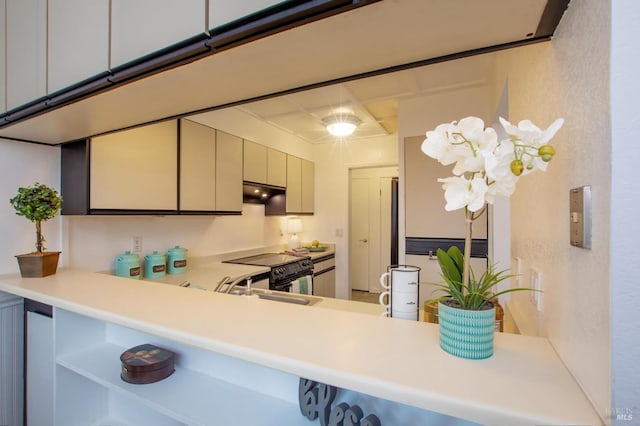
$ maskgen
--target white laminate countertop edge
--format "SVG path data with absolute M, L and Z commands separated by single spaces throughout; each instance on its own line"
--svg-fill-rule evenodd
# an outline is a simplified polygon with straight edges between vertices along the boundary
M 471 361 L 454 357 L 439 349 L 437 325 L 384 318 L 373 315 L 261 300 L 256 297 L 240 297 L 94 273 L 63 269 L 51 277 L 24 279 L 16 275 L 0 276 L 0 290 L 84 315 L 120 325 L 343 388 L 485 424 L 497 425 L 572 424 L 598 425 L 602 423 L 589 401 L 546 339 L 497 333 L 495 355 L 487 360 Z

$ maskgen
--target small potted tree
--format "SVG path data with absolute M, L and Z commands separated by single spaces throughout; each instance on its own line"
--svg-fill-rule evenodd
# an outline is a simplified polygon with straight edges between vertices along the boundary
M 56 273 L 59 256 L 60 252 L 47 252 L 44 246 L 45 239 L 42 233 L 41 225 L 43 221 L 46 221 L 54 217 L 61 207 L 62 200 L 55 189 L 50 188 L 43 184 L 36 182 L 33 187 L 19 187 L 17 195 L 10 199 L 10 203 L 16 211 L 16 215 L 23 216 L 36 224 L 36 251 L 27 254 L 17 255 L 18 263 L 22 277 L 44 277 Z

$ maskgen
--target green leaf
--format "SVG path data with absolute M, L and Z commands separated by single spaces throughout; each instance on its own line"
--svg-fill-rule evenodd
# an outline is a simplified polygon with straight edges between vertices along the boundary
M 449 256 L 449 254 L 443 250 L 439 248 L 436 253 L 443 274 L 446 279 L 450 281 L 460 282 L 462 280 L 461 271 L 456 264 L 453 258 Z

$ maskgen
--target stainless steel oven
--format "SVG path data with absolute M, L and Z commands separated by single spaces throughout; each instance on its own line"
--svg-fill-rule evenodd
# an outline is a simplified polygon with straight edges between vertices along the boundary
M 308 257 L 300 257 L 277 253 L 265 253 L 257 255 L 223 261 L 226 263 L 230 263 L 269 267 L 269 289 L 272 290 L 288 292 L 300 292 L 297 287 L 293 288 L 295 283 L 305 282 L 310 290 L 312 289 L 313 271 L 313 261 Z M 312 290 L 307 292 L 311 294 Z

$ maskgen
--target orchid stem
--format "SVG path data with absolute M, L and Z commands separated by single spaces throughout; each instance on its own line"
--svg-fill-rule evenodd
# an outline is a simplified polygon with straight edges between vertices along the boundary
M 463 288 L 468 288 L 470 275 L 470 258 L 471 254 L 472 234 L 473 213 L 466 208 L 465 207 L 466 227 L 464 253 L 463 280 Z

